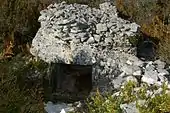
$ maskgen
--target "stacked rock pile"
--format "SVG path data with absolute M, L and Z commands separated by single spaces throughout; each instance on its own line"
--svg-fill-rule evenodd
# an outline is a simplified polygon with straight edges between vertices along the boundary
M 87 5 L 73 4 L 68 5 L 64 2 L 57 4 L 52 4 L 45 9 L 40 12 L 39 22 L 41 23 L 41 26 L 32 42 L 32 47 L 30 51 L 34 56 L 39 57 L 43 60 L 49 63 L 53 62 L 58 63 L 72 64 L 87 65 L 93 65 L 93 70 L 92 74 L 93 76 L 94 88 L 99 87 L 103 91 L 119 89 L 125 82 L 129 80 L 133 80 L 140 83 L 144 82 L 150 84 L 148 85 L 155 84 L 160 85 L 164 82 L 168 82 L 167 74 L 169 76 L 168 68 L 165 63 L 159 60 L 153 61 L 142 61 L 136 57 L 136 48 L 132 48 L 128 40 L 128 36 L 135 36 L 140 26 L 135 23 L 132 23 L 126 20 L 119 18 L 117 12 L 116 7 L 109 2 L 107 2 L 100 4 L 98 9 L 89 7 Z
M 49 6 L 46 10 L 41 11 L 41 15 L 39 18 L 39 22 L 41 23 L 41 27 L 33 40 L 32 44 L 31 53 L 35 56 L 37 56 L 47 62 L 53 62 L 71 64 L 89 65 L 93 65 L 93 78 L 99 81 L 99 78 L 103 79 L 106 79 L 106 76 L 113 76 L 115 72 L 115 74 L 119 73 L 119 69 L 117 67 L 119 63 L 119 54 L 123 52 L 129 53 L 133 53 L 134 48 L 131 48 L 126 36 L 131 36 L 135 35 L 139 26 L 137 24 L 118 18 L 117 13 L 116 7 L 112 5 L 108 2 L 101 4 L 99 9 L 93 8 L 88 7 L 87 5 L 73 4 L 68 5 L 64 2 L 63 2 L 59 4 L 53 4 Z M 108 83 L 108 81 L 105 82 Z

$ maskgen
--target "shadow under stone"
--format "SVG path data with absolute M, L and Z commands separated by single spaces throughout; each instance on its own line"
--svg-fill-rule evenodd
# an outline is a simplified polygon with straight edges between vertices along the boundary
M 156 48 L 157 46 L 155 45 L 158 45 L 159 41 L 152 37 L 150 37 L 147 35 L 143 33 L 142 32 L 142 36 L 143 38 L 138 42 L 137 49 L 137 57 L 141 59 L 142 60 L 146 61 L 151 60 L 155 60 L 157 56 L 156 53 Z
M 44 80 L 44 88 L 47 101 L 48 100 L 55 102 L 59 101 L 66 102 L 72 102 L 86 99 L 92 89 L 92 66 L 88 65 L 78 65 L 66 64 L 53 63 L 50 67 L 49 78 Z

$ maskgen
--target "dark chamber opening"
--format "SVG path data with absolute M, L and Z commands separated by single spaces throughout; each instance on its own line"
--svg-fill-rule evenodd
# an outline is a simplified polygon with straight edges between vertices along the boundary
M 138 42 L 137 49 L 137 57 L 141 59 L 142 60 L 146 61 L 151 60 L 155 60 L 157 58 L 156 51 L 157 47 L 155 46 L 159 44 L 159 40 L 156 39 L 156 38 L 148 36 L 147 34 L 142 33 L 143 38 Z
M 64 64 L 60 64 L 56 63 L 51 65 L 51 69 L 48 82 L 49 87 L 44 89 L 47 89 L 46 92 L 48 91 L 48 95 L 47 98 L 54 102 L 60 101 L 65 102 L 71 102 L 76 101 L 83 100 L 87 98 L 92 88 L 92 66 L 90 65 L 80 65 Z

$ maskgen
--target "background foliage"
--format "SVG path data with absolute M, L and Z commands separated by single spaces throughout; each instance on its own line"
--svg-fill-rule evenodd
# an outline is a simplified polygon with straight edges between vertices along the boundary
M 131 20 L 129 21 L 134 21 L 141 25 L 141 31 L 153 40 L 157 40 L 157 56 L 168 63 L 170 63 L 170 21 L 170 1 L 168 0 L 116 0 L 116 5 L 120 13 L 120 16 L 124 18 Z
M 43 92 L 42 81 L 37 81 L 33 82 L 32 80 L 25 79 L 29 76 L 35 76 L 36 73 L 34 72 L 39 72 L 39 73 L 40 78 L 43 77 L 45 69 L 46 64 L 40 61 L 36 62 L 33 60 L 31 61 L 27 60 L 31 58 L 30 57 L 24 58 L 21 54 L 19 55 L 9 61 L 7 60 L 0 61 L 0 73 L 1 71 L 0 78 L 0 112 L 3 113 L 44 113 L 44 105 L 43 100 L 44 102 Z

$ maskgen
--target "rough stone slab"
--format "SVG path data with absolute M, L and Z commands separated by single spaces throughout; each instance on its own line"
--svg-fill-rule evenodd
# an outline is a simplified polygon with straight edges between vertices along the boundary
M 134 101 L 133 103 L 125 104 L 121 104 L 120 107 L 123 111 L 123 113 L 139 113 L 139 111 L 136 107 L 136 103 Z

